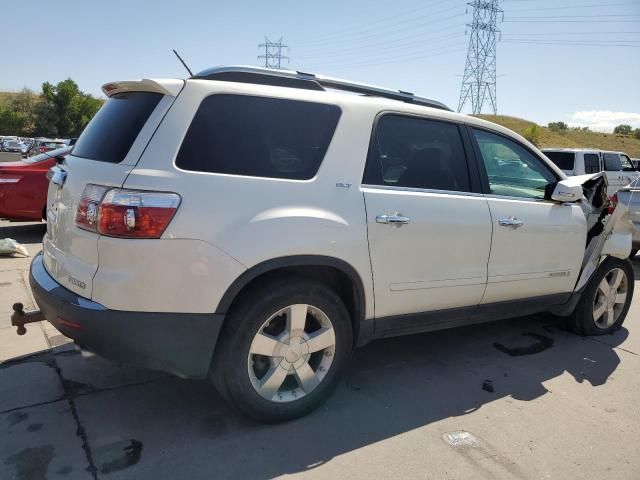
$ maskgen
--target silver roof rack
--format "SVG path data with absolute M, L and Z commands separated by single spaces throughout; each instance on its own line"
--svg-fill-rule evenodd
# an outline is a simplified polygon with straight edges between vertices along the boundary
M 408 103 L 451 111 L 447 106 L 440 102 L 413 94 L 413 93 L 400 90 L 395 90 L 323 76 L 301 71 L 279 70 L 248 66 L 228 66 L 224 67 L 215 67 L 204 70 L 194 75 L 192 79 L 202 79 L 249 83 L 315 90 L 331 89 L 396 100 Z

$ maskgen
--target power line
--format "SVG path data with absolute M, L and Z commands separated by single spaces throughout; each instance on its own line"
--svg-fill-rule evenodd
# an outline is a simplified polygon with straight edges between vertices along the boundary
M 524 40 L 503 40 L 503 42 L 508 43 L 520 44 L 541 45 L 553 45 L 576 46 L 608 47 L 625 47 L 640 48 L 640 44 L 620 43 L 619 44 L 613 43 L 599 43 L 586 41 L 582 42 L 572 42 L 552 41 L 538 40 L 540 41 Z
M 258 60 L 264 60 L 264 67 L 272 69 L 281 69 L 282 60 L 289 61 L 289 57 L 282 55 L 282 48 L 289 48 L 282 43 L 284 37 L 281 37 L 277 42 L 272 42 L 265 36 L 265 43 L 259 44 L 259 49 L 264 49 L 264 54 L 258 56 Z
M 637 2 L 628 2 L 626 3 L 609 3 L 574 5 L 570 5 L 550 7 L 541 7 L 522 9 L 509 9 L 509 12 L 535 12 L 545 10 L 551 10 L 574 9 L 572 8 L 581 9 L 588 8 L 626 6 L 637 5 Z
M 396 63 L 400 63 L 413 60 L 420 60 L 428 58 L 456 53 L 465 51 L 466 47 L 461 47 L 467 43 L 462 41 L 459 45 L 451 45 L 445 49 L 440 48 L 428 51 L 426 53 L 408 56 L 397 56 L 391 57 L 386 60 L 379 60 L 361 63 L 359 62 L 353 62 L 338 64 L 324 64 L 313 65 L 314 68 L 335 68 L 346 69 L 354 67 L 376 66 Z
M 403 52 L 408 53 L 413 49 L 419 49 L 421 52 L 424 48 L 424 42 L 429 42 L 430 44 L 441 43 L 450 39 L 462 37 L 462 32 L 433 37 L 423 38 L 418 44 L 415 40 L 413 41 L 395 45 L 391 45 L 375 48 L 369 46 L 355 50 L 356 51 L 347 50 L 341 53 L 329 54 L 320 55 L 323 59 L 334 58 L 347 61 L 351 57 L 358 57 L 358 59 L 369 56 L 373 56 L 379 58 L 381 57 L 381 52 L 391 53 L 399 49 Z M 311 57 L 302 56 L 303 59 L 308 59 Z
M 373 41 L 369 41 L 361 45 L 330 50 L 318 50 L 317 48 L 312 50 L 302 49 L 302 51 L 305 55 L 309 54 L 314 55 L 326 55 L 337 54 L 342 52 L 371 51 L 374 47 L 376 50 L 393 46 L 397 47 L 415 44 L 414 40 L 419 39 L 421 42 L 428 41 L 432 38 L 424 35 L 431 35 L 435 33 L 449 32 L 455 30 L 462 32 L 460 24 L 456 23 L 434 30 L 426 30 L 394 38 L 383 37 Z M 407 40 L 413 40 L 409 42 L 399 43 Z
M 312 37 L 301 45 L 308 45 L 320 43 L 332 43 L 336 41 L 344 41 L 344 37 L 356 36 L 362 33 L 367 33 L 375 31 L 380 33 L 384 28 L 393 27 L 405 23 L 432 16 L 435 12 L 431 12 L 427 15 L 422 15 L 418 16 L 412 15 L 416 12 L 427 9 L 431 9 L 435 6 L 446 3 L 450 3 L 450 0 L 441 0 L 433 4 L 427 5 L 401 13 L 385 17 L 381 19 L 364 22 L 356 24 L 347 31 L 338 32 L 325 34 L 317 37 Z M 411 14 L 411 18 L 396 22 L 392 22 L 387 26 L 371 28 L 372 25 L 383 24 L 388 22 L 393 19 Z M 434 14 L 437 14 L 457 8 L 465 4 L 462 3 L 456 6 L 451 6 Z M 359 26 L 368 27 L 363 30 L 358 30 L 354 31 L 353 28 L 358 28 Z
M 504 20 L 505 23 L 627 23 L 631 22 L 636 23 L 639 21 L 637 20 Z M 625 16 L 628 17 L 629 15 Z
M 485 103 L 488 103 L 494 114 L 497 114 L 496 69 L 496 45 L 500 31 L 497 26 L 498 18 L 503 16 L 503 11 L 499 5 L 502 0 L 475 0 L 467 5 L 473 7 L 473 14 L 472 21 L 468 26 L 471 30 L 467 55 L 457 111 L 460 112 L 468 100 L 471 100 L 472 114 L 480 114 Z

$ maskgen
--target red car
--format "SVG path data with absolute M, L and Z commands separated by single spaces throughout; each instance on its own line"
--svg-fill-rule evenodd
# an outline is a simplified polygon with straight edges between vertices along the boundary
M 0 163 L 0 218 L 18 221 L 38 221 L 44 219 L 46 215 L 46 203 L 48 187 L 47 171 L 68 154 L 72 147 L 66 147 L 50 151 L 15 162 L 6 162 Z

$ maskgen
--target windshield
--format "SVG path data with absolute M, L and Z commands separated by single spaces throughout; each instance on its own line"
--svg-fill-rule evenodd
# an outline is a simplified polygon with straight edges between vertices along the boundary
M 71 149 L 71 147 L 66 147 L 53 150 L 35 156 L 29 157 L 23 160 L 26 163 L 36 163 L 51 159 L 57 156 L 67 155 Z

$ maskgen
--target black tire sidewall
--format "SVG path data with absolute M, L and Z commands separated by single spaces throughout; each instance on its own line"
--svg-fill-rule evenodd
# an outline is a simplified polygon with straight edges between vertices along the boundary
M 633 267 L 628 259 L 624 260 L 612 257 L 608 257 L 600 266 L 589 282 L 589 283 L 583 294 L 575 313 L 574 328 L 580 335 L 602 335 L 614 332 L 620 328 L 624 322 L 632 302 L 634 287 L 634 272 Z M 623 270 L 627 277 L 627 298 L 624 306 L 616 322 L 608 328 L 604 329 L 597 327 L 593 318 L 593 304 L 598 285 L 607 274 L 614 268 L 619 268 Z
M 333 391 L 349 361 L 353 347 L 353 336 L 350 318 L 346 308 L 338 295 L 330 289 L 317 282 L 302 278 L 290 278 L 285 281 L 271 282 L 267 285 L 260 285 L 241 298 L 236 308 L 232 309 L 225 322 L 225 327 L 218 342 L 212 368 L 215 377 L 214 382 L 224 397 L 244 414 L 258 421 L 271 423 L 289 420 L 305 415 L 323 403 Z M 299 303 L 309 304 L 322 310 L 329 318 L 335 331 L 336 347 L 331 367 L 322 381 L 313 391 L 296 401 L 285 403 L 272 402 L 261 397 L 251 384 L 248 371 L 248 358 L 250 346 L 257 331 L 269 317 L 282 308 Z

